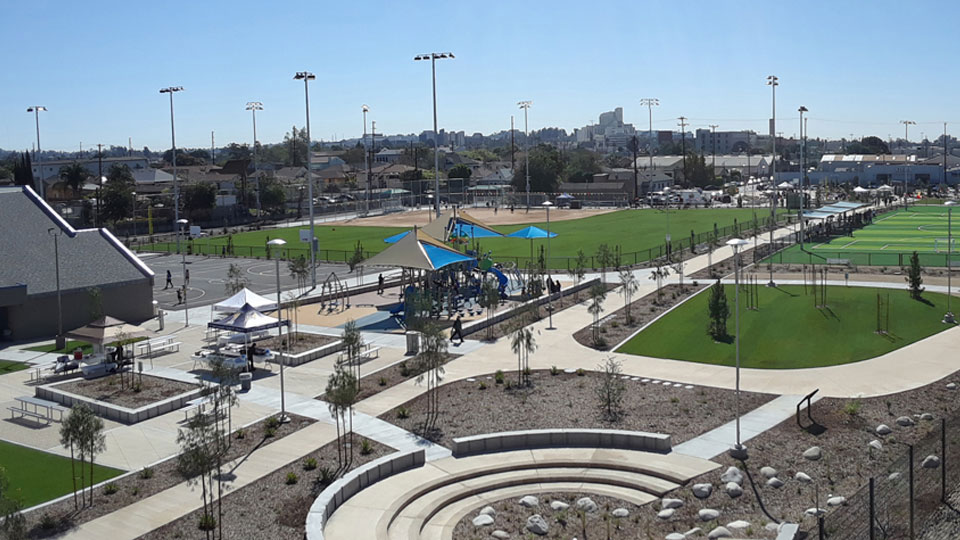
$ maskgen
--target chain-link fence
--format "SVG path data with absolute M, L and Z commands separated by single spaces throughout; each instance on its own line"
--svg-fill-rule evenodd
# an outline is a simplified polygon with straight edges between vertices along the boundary
M 809 538 L 832 540 L 912 540 L 921 534 L 920 525 L 936 512 L 946 502 L 946 498 L 960 483 L 960 417 L 954 416 L 940 421 L 939 426 L 914 445 L 896 445 L 900 450 L 900 456 L 872 478 L 839 507 L 819 519 L 817 525 L 807 532 Z

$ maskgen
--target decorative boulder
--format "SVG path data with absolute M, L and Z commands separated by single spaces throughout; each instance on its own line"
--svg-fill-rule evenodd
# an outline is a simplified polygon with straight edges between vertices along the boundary
M 685 504 L 681 499 L 669 498 L 663 498 L 661 501 L 661 509 L 673 509 L 680 508 Z
M 731 538 L 733 535 L 726 527 L 720 526 L 714 529 L 708 533 L 708 538 L 712 540 L 722 538 Z
M 562 511 L 568 509 L 570 504 L 560 501 L 555 500 L 550 502 L 550 508 L 555 511 Z
M 532 495 L 528 495 L 523 497 L 519 500 L 519 504 L 525 507 L 531 508 L 534 507 L 539 506 L 539 501 L 537 497 Z
M 508 540 L 511 538 L 510 534 L 505 531 L 501 530 L 495 530 L 491 535 L 491 537 L 500 540 Z
M 629 517 L 629 512 L 627 509 L 623 508 L 615 508 L 611 513 L 612 516 L 616 518 L 624 518 Z
M 692 486 L 691 490 L 696 498 L 700 499 L 704 499 L 709 497 L 712 493 L 713 485 L 708 483 L 699 483 Z
M 795 475 L 795 480 L 796 480 L 802 483 L 808 484 L 812 482 L 812 478 L 810 476 L 803 472 L 797 472 Z
M 885 424 L 879 424 L 875 430 L 875 432 L 879 435 L 884 436 L 889 434 L 893 431 L 890 427 Z
M 769 479 L 777 476 L 778 472 L 775 468 L 767 466 L 761 468 L 760 472 L 765 478 Z
M 487 506 L 480 510 L 479 514 L 482 515 L 486 515 L 495 516 L 496 512 L 494 508 L 490 506 Z
M 900 426 L 905 427 L 910 427 L 915 425 L 914 420 L 908 416 L 901 416 L 896 419 L 896 423 Z
M 890 481 L 895 481 L 900 478 L 901 474 L 902 473 L 896 472 L 889 474 L 888 479 Z
M 668 520 L 672 518 L 676 511 L 674 508 L 670 508 L 668 509 L 664 509 L 658 512 L 657 517 L 663 520 Z
M 930 421 L 934 420 L 934 416 L 930 413 L 923 413 L 920 415 L 920 419 L 926 421 Z
M 835 507 L 843 505 L 846 501 L 845 497 L 839 496 L 831 497 L 827 500 L 827 506 L 831 507 Z
M 813 446 L 803 452 L 803 457 L 808 460 L 813 461 L 818 461 L 822 456 L 822 452 L 821 448 L 817 446 Z
M 720 511 L 713 509 L 706 508 L 699 510 L 698 515 L 699 519 L 704 522 L 709 521 L 716 520 L 720 515 Z
M 548 526 L 544 518 L 541 515 L 538 514 L 528 517 L 526 524 L 526 528 L 531 532 L 538 535 L 546 535 L 548 531 Z
M 693 537 L 699 535 L 702 531 L 700 527 L 695 527 L 690 530 L 684 533 L 684 537 L 686 538 Z
M 740 485 L 739 485 L 734 482 L 728 482 L 725 487 L 726 494 L 732 498 L 738 498 L 743 494 L 743 490 Z
M 929 469 L 937 469 L 940 465 L 940 459 L 934 455 L 930 455 L 923 459 L 921 464 L 922 468 Z
M 584 497 L 577 500 L 576 505 L 577 509 L 590 513 L 597 512 L 598 508 L 597 504 L 593 500 L 588 497 Z
M 767 486 L 770 487 L 777 489 L 783 487 L 784 483 L 783 481 L 776 477 L 774 477 L 769 479 L 766 483 Z
M 952 383 L 948 383 L 946 386 L 947 389 L 953 390 L 957 389 L 958 386 L 957 383 L 951 382 Z
M 882 443 L 878 440 L 873 440 L 868 443 L 869 448 L 873 449 L 874 450 L 880 451 L 884 448 L 883 447 Z
M 474 518 L 472 522 L 475 527 L 483 527 L 493 525 L 494 519 L 491 515 L 485 514 L 481 514 Z
M 665 538 L 665 540 L 686 540 L 687 537 L 684 534 L 680 533 L 669 533 Z
M 817 517 L 825 514 L 825 510 L 824 509 L 816 508 L 808 508 L 805 512 L 806 515 Z
M 751 524 L 744 520 L 737 520 L 726 525 L 727 529 L 732 529 L 737 530 L 750 528 Z
M 720 478 L 721 482 L 726 483 L 732 482 L 742 486 L 743 480 L 743 474 L 737 467 L 731 466 L 722 474 Z

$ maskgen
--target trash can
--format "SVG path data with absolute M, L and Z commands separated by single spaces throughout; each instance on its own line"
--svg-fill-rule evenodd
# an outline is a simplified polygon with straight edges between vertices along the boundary
M 414 331 L 405 331 L 406 341 L 406 355 L 415 355 L 419 353 L 420 345 L 420 332 Z
M 240 383 L 241 387 L 241 391 L 247 391 L 251 390 L 252 382 L 252 373 L 244 372 L 239 375 Z

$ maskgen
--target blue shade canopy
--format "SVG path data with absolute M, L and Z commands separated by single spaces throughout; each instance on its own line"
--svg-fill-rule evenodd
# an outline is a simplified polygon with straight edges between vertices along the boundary
M 399 233 L 386 238 L 383 241 L 386 243 L 391 243 L 391 244 L 395 243 L 406 236 L 411 231 L 406 231 Z
M 459 222 L 454 225 L 451 236 L 460 237 L 477 238 L 500 237 L 504 235 L 487 228 L 462 222 Z
M 420 230 L 414 229 L 415 234 L 406 233 L 392 245 L 363 263 L 366 266 L 383 266 L 435 270 L 455 263 L 472 261 L 473 259 L 452 249 Z
M 557 236 L 557 234 L 552 232 L 549 233 L 541 228 L 534 226 L 529 226 L 525 228 L 506 235 L 508 237 L 514 238 L 529 239 L 553 238 Z

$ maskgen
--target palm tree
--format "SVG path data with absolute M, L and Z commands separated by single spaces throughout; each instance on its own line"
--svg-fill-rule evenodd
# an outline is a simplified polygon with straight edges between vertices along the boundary
M 62 167 L 59 172 L 59 177 L 65 185 L 71 188 L 76 198 L 79 198 L 81 189 L 84 184 L 90 178 L 91 174 L 82 164 L 76 162 Z

